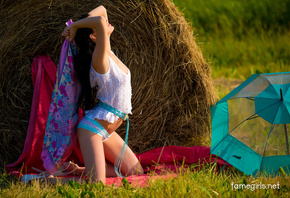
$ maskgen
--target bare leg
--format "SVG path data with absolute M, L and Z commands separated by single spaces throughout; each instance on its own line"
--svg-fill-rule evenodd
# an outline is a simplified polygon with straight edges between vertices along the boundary
M 124 144 L 124 140 L 116 133 L 114 132 L 108 139 L 103 142 L 105 155 L 106 159 L 112 163 L 113 164 L 118 156 L 121 152 Z M 125 175 L 143 174 L 143 169 L 135 155 L 129 147 L 127 147 L 127 151 L 124 155 L 124 159 L 121 168 L 122 173 Z
M 89 181 L 95 182 L 99 182 L 100 181 L 105 184 L 106 182 L 106 167 L 105 162 L 104 149 L 102 140 L 101 136 L 98 135 L 88 130 L 80 128 L 78 128 L 77 132 L 81 150 L 83 155 L 85 166 L 85 168 Z
M 106 173 L 107 177 L 117 177 L 117 175 L 114 169 L 114 163 L 113 165 L 110 161 L 109 163 L 108 161 L 106 169 Z

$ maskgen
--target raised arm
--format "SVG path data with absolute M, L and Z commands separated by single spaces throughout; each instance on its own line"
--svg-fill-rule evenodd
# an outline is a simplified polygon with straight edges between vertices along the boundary
M 64 36 L 71 41 L 73 40 L 75 36 L 78 29 L 81 28 L 90 28 L 97 31 L 95 32 L 98 34 L 102 34 L 106 29 L 107 25 L 106 19 L 102 16 L 97 16 L 93 17 L 88 17 L 77 21 L 72 23 L 69 27 L 66 27 L 62 34 Z
M 72 25 L 64 30 L 62 34 L 64 36 L 71 41 L 73 39 L 78 28 L 87 28 L 96 29 L 98 25 L 97 23 L 99 23 L 103 20 L 101 18 L 102 16 L 105 20 L 105 23 L 102 25 L 106 24 L 104 25 L 106 26 L 108 22 L 108 18 L 106 8 L 103 6 L 101 5 L 92 10 L 87 14 L 90 15 L 86 18 L 73 23 L 74 27 Z M 75 29 L 75 33 L 74 31 Z
M 109 47 L 109 42 L 107 30 L 108 26 L 108 23 L 106 19 L 102 16 L 96 16 L 94 17 L 88 17 L 77 21 L 73 23 L 68 27 L 66 28 L 62 34 L 64 36 L 71 41 L 73 40 L 75 36 L 78 29 L 81 28 L 89 28 L 93 29 L 94 32 L 90 35 L 90 38 L 95 42 L 96 46 L 93 53 L 92 58 L 92 64 L 95 70 L 99 73 L 103 74 L 107 72 L 109 67 L 109 61 L 107 56 L 106 55 L 107 50 Z
M 89 15 L 89 17 L 102 16 L 107 20 L 108 20 L 107 12 L 105 7 L 101 5 L 102 6 L 99 6 L 88 13 Z

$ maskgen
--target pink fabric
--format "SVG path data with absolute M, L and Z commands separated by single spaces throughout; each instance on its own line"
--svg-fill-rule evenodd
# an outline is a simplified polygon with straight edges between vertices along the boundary
M 192 164 L 201 164 L 201 166 L 204 164 L 208 164 L 216 161 L 218 165 L 224 165 L 225 161 L 215 156 L 210 154 L 210 147 L 198 146 L 189 147 L 175 146 L 168 146 L 166 147 L 162 147 L 154 149 L 139 155 L 137 155 L 142 165 L 147 167 L 145 171 L 155 170 L 155 172 L 160 173 L 165 170 L 178 171 L 182 166 L 186 166 Z M 156 164 L 158 166 L 151 166 Z
M 41 56 L 36 56 L 33 61 L 31 69 L 32 69 L 32 81 L 34 86 L 34 90 L 31 110 L 30 119 L 23 151 L 21 155 L 17 161 L 11 164 L 6 165 L 7 171 L 19 171 L 23 168 L 22 173 L 28 173 L 35 172 L 30 168 L 33 167 L 43 170 L 43 164 L 40 158 L 44 135 L 51 97 L 52 92 L 56 77 L 56 69 L 57 69 L 55 65 L 49 56 L 43 55 Z

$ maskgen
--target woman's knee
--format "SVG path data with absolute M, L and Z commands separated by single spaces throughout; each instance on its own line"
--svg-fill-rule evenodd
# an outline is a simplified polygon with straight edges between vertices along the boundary
M 128 173 L 126 174 L 127 176 L 134 175 L 140 175 L 144 174 L 144 171 L 141 165 L 139 163 L 133 167 L 129 169 Z

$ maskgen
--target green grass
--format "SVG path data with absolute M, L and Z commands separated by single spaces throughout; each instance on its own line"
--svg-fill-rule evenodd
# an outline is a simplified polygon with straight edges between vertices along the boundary
M 264 0 L 259 1 L 253 0 L 249 0 L 245 1 L 241 0 L 188 0 L 184 1 L 178 0 L 173 0 L 174 4 L 185 14 L 185 16 L 194 28 L 194 35 L 197 36 L 197 41 L 203 50 L 203 54 L 211 64 L 213 71 L 213 77 L 218 78 L 220 77 L 246 79 L 253 73 L 263 73 L 288 71 L 290 64 L 290 48 L 287 46 L 290 41 L 290 15 L 288 14 L 290 10 L 290 0 L 276 0 L 278 1 Z
M 14 178 L 5 174 L 0 175 L 0 185 L 1 189 L 0 193 L 0 197 L 151 197 L 224 197 L 290 197 L 290 178 L 284 174 L 281 176 L 270 177 L 264 176 L 255 177 L 247 176 L 235 169 L 231 168 L 225 171 L 215 173 L 216 164 L 214 163 L 201 167 L 199 171 L 194 171 L 198 165 L 193 165 L 183 173 L 179 173 L 177 177 L 165 180 L 161 179 L 152 179 L 147 187 L 133 187 L 125 180 L 123 180 L 124 187 L 109 186 L 105 186 L 101 184 L 88 184 L 86 183 L 80 184 L 76 182 L 71 182 L 64 184 L 48 185 L 50 184 L 40 184 L 37 180 L 28 185 L 25 185 L 19 182 Z M 270 189 L 265 189 L 256 186 L 261 184 L 268 185 Z M 242 185 L 243 189 L 237 189 L 237 185 Z M 274 184 L 276 184 L 276 189 L 272 189 Z

